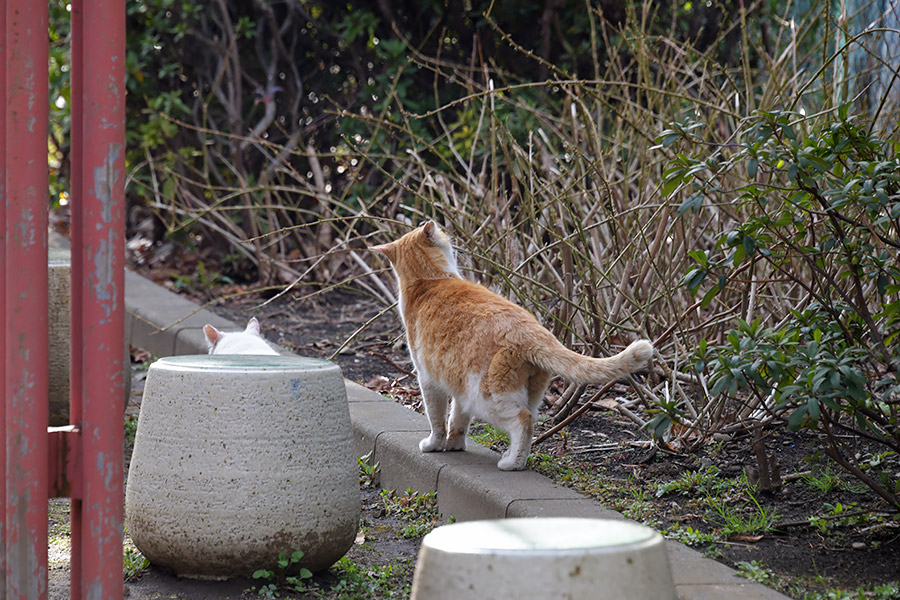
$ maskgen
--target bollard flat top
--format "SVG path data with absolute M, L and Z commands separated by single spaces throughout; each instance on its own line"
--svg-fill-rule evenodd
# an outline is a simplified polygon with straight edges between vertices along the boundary
M 662 538 L 652 529 L 629 521 L 579 518 L 522 518 L 463 522 L 442 526 L 429 533 L 423 541 L 423 546 L 450 553 L 475 554 L 496 553 L 588 551 L 612 552 L 621 550 L 628 546 L 643 545 Z
M 155 369 L 229 371 L 245 371 L 249 370 L 301 372 L 319 371 L 339 368 L 336 364 L 326 360 L 306 357 L 266 355 L 223 355 L 188 355 L 174 356 L 161 358 L 150 366 Z

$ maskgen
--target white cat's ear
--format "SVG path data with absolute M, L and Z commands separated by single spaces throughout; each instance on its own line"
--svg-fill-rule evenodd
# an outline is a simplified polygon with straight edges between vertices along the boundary
M 222 332 L 221 332 L 211 325 L 207 324 L 203 328 L 207 344 L 210 351 L 212 351 L 220 340 L 222 336 Z
M 260 335 L 259 324 L 258 320 L 254 317 L 251 317 L 246 327 L 245 332 L 251 333 L 256 335 Z

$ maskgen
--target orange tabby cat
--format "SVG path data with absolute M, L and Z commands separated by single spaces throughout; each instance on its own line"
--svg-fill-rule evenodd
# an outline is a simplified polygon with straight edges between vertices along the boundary
M 474 416 L 510 433 L 510 447 L 497 464 L 501 470 L 522 470 L 529 454 L 537 410 L 553 374 L 575 382 L 599 384 L 624 377 L 647 366 L 653 354 L 652 344 L 645 340 L 636 341 L 618 355 L 603 359 L 586 357 L 567 349 L 526 310 L 482 286 L 461 278 L 449 237 L 431 221 L 393 242 L 372 248 L 389 258 L 397 277 L 400 297 L 399 309 L 406 329 L 408 346 L 417 374 L 432 432 L 419 444 L 421 452 L 465 450 L 467 428 Z M 447 407 L 453 397 L 448 424 Z

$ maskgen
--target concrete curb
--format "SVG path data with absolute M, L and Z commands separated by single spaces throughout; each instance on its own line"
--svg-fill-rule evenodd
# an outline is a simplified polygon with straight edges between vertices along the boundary
M 498 518 L 566 516 L 621 519 L 625 517 L 535 472 L 504 472 L 496 469 L 499 454 L 469 441 L 467 452 L 421 454 L 417 443 L 429 430 L 426 418 L 354 382 L 346 381 L 351 418 L 358 455 L 374 452 L 374 460 L 381 464 L 381 487 L 396 490 L 414 489 L 423 493 L 436 492 L 440 513 L 461 520 Z M 235 330 L 243 328 L 130 271 L 125 272 L 126 333 L 130 343 L 160 356 L 183 354 L 202 354 L 207 352 L 202 326 L 208 322 L 219 328 Z M 786 596 L 737 575 L 735 571 L 679 543 L 667 541 L 669 557 L 679 600 L 787 600 Z

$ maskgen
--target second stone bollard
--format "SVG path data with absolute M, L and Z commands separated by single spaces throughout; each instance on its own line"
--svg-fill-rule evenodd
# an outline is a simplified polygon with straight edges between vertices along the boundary
M 673 581 L 663 538 L 651 529 L 625 520 L 560 518 L 472 521 L 441 526 L 424 537 L 415 570 L 411 600 L 522 600 L 528 598 L 553 600 L 676 600 Z
M 148 371 L 127 483 L 125 505 L 127 530 L 136 546 L 152 563 L 172 568 L 179 576 L 212 579 L 246 576 L 258 569 L 273 569 L 279 552 L 304 551 L 302 566 L 314 571 L 328 568 L 351 548 L 357 531 L 360 508 L 359 481 L 344 381 L 339 368 L 328 361 L 282 356 L 206 355 L 161 358 Z

